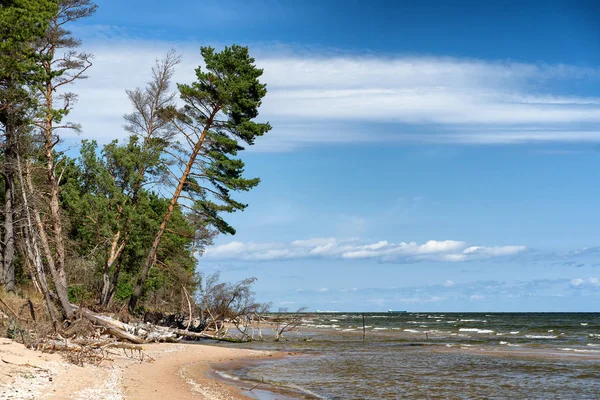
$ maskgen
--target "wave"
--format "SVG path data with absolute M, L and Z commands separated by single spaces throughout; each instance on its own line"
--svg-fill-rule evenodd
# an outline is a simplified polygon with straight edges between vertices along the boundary
M 410 329 L 404 329 L 405 332 L 418 333 L 422 333 L 421 331 Z
M 558 338 L 558 336 L 552 335 L 525 335 L 526 338 L 533 339 L 554 339 Z
M 221 377 L 225 379 L 238 381 L 240 379 L 236 376 L 234 376 L 227 373 L 223 371 L 217 370 L 214 372 Z
M 474 328 L 461 328 L 460 327 L 459 332 L 472 332 L 484 334 L 485 333 L 494 333 L 494 331 L 493 330 Z
M 564 351 L 568 351 L 582 353 L 600 353 L 600 350 L 581 349 L 567 348 L 558 348 L 558 350 Z

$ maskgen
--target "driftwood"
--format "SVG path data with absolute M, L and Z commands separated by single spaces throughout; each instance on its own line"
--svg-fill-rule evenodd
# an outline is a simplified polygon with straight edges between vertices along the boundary
M 121 349 L 125 356 L 143 361 L 146 358 L 154 362 L 154 359 L 144 352 L 144 347 L 135 344 L 118 342 L 110 339 L 103 339 L 99 340 L 89 339 L 80 339 L 68 340 L 62 339 L 49 339 L 38 343 L 36 348 L 44 352 L 60 352 L 70 361 L 78 365 L 82 365 L 86 363 L 91 363 L 99 365 L 104 361 L 114 361 L 108 355 L 118 355 L 118 353 L 110 352 L 109 349 Z
M 136 332 L 133 326 L 121 322 L 112 318 L 95 313 L 87 309 L 81 308 L 80 311 L 82 316 L 91 321 L 91 322 L 104 328 L 112 335 L 118 338 L 137 344 L 141 344 L 147 341 L 132 332 Z
M 211 334 L 204 332 L 194 332 L 186 330 L 155 325 L 148 323 L 144 323 L 128 324 L 115 319 L 108 316 L 97 313 L 85 308 L 73 305 L 77 315 L 90 321 L 94 326 L 99 327 L 104 330 L 104 333 L 122 341 L 128 342 L 134 345 L 138 345 L 151 342 L 177 342 L 184 338 L 193 339 L 207 339 L 219 341 L 236 342 L 245 342 L 243 340 L 227 337 L 225 335 Z M 102 341 L 87 339 L 77 339 L 70 344 L 76 344 L 98 348 L 102 346 Z M 125 347 L 121 341 L 121 345 L 117 346 L 111 340 L 105 343 L 113 348 L 118 347 L 125 349 L 136 350 L 140 350 L 136 347 Z

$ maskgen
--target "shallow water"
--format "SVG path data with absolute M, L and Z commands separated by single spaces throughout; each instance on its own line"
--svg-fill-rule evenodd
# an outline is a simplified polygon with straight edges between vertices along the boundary
M 570 398 L 585 399 L 600 398 L 600 314 L 490 314 L 412 314 L 366 314 L 366 339 L 362 341 L 362 316 L 358 314 L 318 314 L 306 317 L 304 327 L 300 333 L 288 335 L 289 342 L 277 343 L 270 341 L 250 343 L 250 347 L 302 352 L 307 355 L 254 366 L 231 372 L 244 379 L 257 381 L 263 380 L 297 389 L 320 398 L 333 399 L 458 398 Z

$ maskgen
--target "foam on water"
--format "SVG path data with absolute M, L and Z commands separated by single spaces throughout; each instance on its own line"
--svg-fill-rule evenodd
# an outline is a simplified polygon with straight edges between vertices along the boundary
M 558 336 L 552 335 L 525 335 L 526 338 L 533 339 L 554 339 L 558 338 Z
M 600 314 L 541 313 L 537 314 L 501 313 L 496 314 L 460 313 L 441 314 L 393 313 L 366 314 L 367 330 L 366 340 L 362 341 L 362 313 L 348 313 L 345 321 L 337 314 L 319 315 L 320 319 L 311 319 L 310 325 L 324 327 L 305 331 L 312 339 L 309 343 L 289 333 L 288 342 L 272 345 L 276 350 L 304 352 L 311 355 L 287 362 L 283 360 L 270 363 L 249 377 L 255 382 L 264 376 L 265 380 L 280 382 L 282 386 L 296 385 L 314 392 L 323 397 L 353 400 L 373 398 L 422 398 L 433 397 L 441 391 L 449 398 L 470 398 L 479 397 L 493 398 L 505 387 L 517 398 L 596 398 L 600 390 L 600 369 L 590 367 L 590 360 L 600 360 Z M 250 345 L 270 349 L 268 342 L 257 343 Z M 344 333 L 335 333 L 334 322 Z M 535 353 L 540 357 L 516 357 Z M 570 361 L 567 369 L 562 363 L 565 358 Z M 495 357 L 480 357 L 487 351 Z M 392 376 L 402 376 L 403 380 L 394 380 Z M 449 379 L 440 380 L 440 373 Z
M 600 350 L 581 349 L 571 348 L 558 348 L 558 350 L 565 351 L 575 352 L 582 353 L 600 353 Z
M 483 334 L 495 333 L 494 332 L 493 330 L 476 328 L 461 328 L 460 327 L 459 332 L 473 332 Z
M 238 381 L 239 379 L 239 377 L 232 375 L 231 375 L 226 372 L 219 370 L 214 371 L 216 374 L 225 379 L 234 380 Z

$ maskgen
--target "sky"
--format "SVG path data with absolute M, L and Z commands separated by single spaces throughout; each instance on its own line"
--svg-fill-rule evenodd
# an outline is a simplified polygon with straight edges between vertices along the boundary
M 79 102 L 68 118 L 83 125 L 83 135 L 62 134 L 70 146 L 85 138 L 105 142 L 126 137 L 122 115 L 132 111 L 124 91 L 146 84 L 154 61 L 173 47 L 183 57 L 174 78 L 177 83 L 192 83 L 195 68 L 202 64 L 199 47 L 209 45 L 219 49 L 234 43 L 249 46 L 269 90 L 258 120 L 270 122 L 274 129 L 243 153 L 247 174 L 263 180 L 257 188 L 238 197 L 249 208 L 226 218 L 237 230 L 236 236 L 220 236 L 199 261 L 198 270 L 206 275 L 219 271 L 224 280 L 236 281 L 251 276 L 258 278 L 254 287 L 258 301 L 271 301 L 274 308 L 344 311 L 598 311 L 600 307 L 600 167 L 600 3 L 592 1 L 331 1 L 214 1 L 98 0 L 97 14 L 70 27 L 83 41 L 82 49 L 96 57 L 88 79 L 68 89 L 79 94 Z

